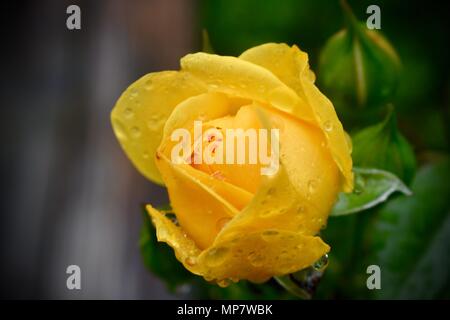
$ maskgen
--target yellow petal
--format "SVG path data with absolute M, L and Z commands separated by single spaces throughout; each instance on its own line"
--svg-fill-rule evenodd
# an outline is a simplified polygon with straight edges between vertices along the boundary
M 111 118 L 114 131 L 124 151 L 138 170 L 147 178 L 162 185 L 163 182 L 155 164 L 155 152 L 161 141 L 164 124 L 176 105 L 188 98 L 206 91 L 205 86 L 189 74 L 184 72 L 166 71 L 155 73 L 147 74 L 128 87 L 118 100 L 111 114 Z
M 351 191 L 353 187 L 352 160 L 342 125 L 339 120 L 332 104 L 318 89 L 314 84 L 314 75 L 309 68 L 308 59 L 308 55 L 295 46 L 291 47 L 285 44 L 268 43 L 250 49 L 244 52 L 240 57 L 240 59 L 253 63 L 270 71 L 279 79 L 288 86 L 293 89 L 302 100 L 308 102 L 302 107 L 305 109 L 300 112 L 296 109 L 289 113 L 303 120 L 305 114 L 313 113 L 314 122 L 323 130 L 328 142 L 328 147 L 342 174 L 343 178 L 343 189 L 347 192 Z
M 186 235 L 181 228 L 177 226 L 163 214 L 148 204 L 146 208 L 155 226 L 158 241 L 165 242 L 174 249 L 175 255 L 180 262 L 189 270 L 196 274 L 200 274 L 195 262 L 201 251 L 196 245 L 194 241 L 188 237 Z
M 255 64 L 243 60 L 235 57 L 214 55 L 205 53 L 196 53 L 187 55 L 181 59 L 181 68 L 197 77 L 206 83 L 211 91 L 223 92 L 229 95 L 266 103 L 286 112 L 294 113 L 307 121 L 314 121 L 314 116 L 309 109 L 302 107 L 306 102 L 301 99 L 295 92 L 268 70 Z
M 168 189 L 171 205 L 182 228 L 195 242 L 199 248 L 203 249 L 209 247 L 213 242 L 218 233 L 231 218 L 237 214 L 241 208 L 245 206 L 253 196 L 245 191 L 237 187 L 214 178 L 185 164 L 174 164 L 167 158 L 163 155 L 160 155 L 157 164 Z
M 292 232 L 272 230 L 273 229 L 227 237 L 220 244 L 203 251 L 197 247 L 194 241 L 187 236 L 181 228 L 177 226 L 160 212 L 148 205 L 147 210 L 156 228 L 158 241 L 165 242 L 174 249 L 175 255 L 180 262 L 192 273 L 203 276 L 208 281 L 216 281 L 220 283 L 229 279 L 236 281 L 242 279 L 246 279 L 256 282 L 263 282 L 273 276 L 291 273 L 307 267 L 317 260 L 324 254 L 329 251 L 329 247 L 318 237 L 307 236 Z
M 279 230 L 271 230 L 267 230 L 241 234 L 228 237 L 216 245 L 201 253 L 198 259 L 202 275 L 208 280 L 215 280 L 220 284 L 225 280 L 230 279 L 234 281 L 245 279 L 255 282 L 262 282 L 268 280 L 271 276 L 283 275 L 294 272 L 309 266 L 316 261 L 329 250 L 329 246 L 324 243 L 319 237 L 307 236 L 292 232 Z
M 224 180 L 250 192 L 255 193 L 259 187 L 261 175 L 261 165 L 258 158 L 255 163 L 250 164 L 248 161 L 251 147 L 258 146 L 260 138 L 256 135 L 255 145 L 250 146 L 248 141 L 245 155 L 246 163 L 242 164 L 235 163 L 229 164 L 225 163 L 221 164 L 216 163 L 210 164 L 203 163 L 192 165 L 197 169 L 217 176 Z M 226 146 L 228 137 L 226 131 L 229 129 L 242 129 L 245 133 L 247 129 L 258 130 L 261 126 L 253 105 L 247 105 L 239 108 L 235 116 L 227 116 L 209 121 L 204 124 L 204 132 L 210 127 L 221 128 L 217 130 L 221 132 L 223 140 L 221 141 L 223 152 L 223 159 L 226 159 L 227 152 L 232 150 L 227 150 Z M 234 143 L 235 148 L 233 150 L 235 156 L 237 153 L 237 143 L 235 138 Z M 208 147 L 208 143 L 204 142 L 203 146 L 204 150 Z
M 326 194 L 308 195 L 308 193 L 299 192 L 282 164 L 276 175 L 269 177 L 264 177 L 261 187 L 248 206 L 243 209 L 219 234 L 216 239 L 215 244 L 221 243 L 223 237 L 227 238 L 229 234 L 237 234 L 260 231 L 271 229 L 290 231 L 305 235 L 316 235 L 326 222 L 331 205 L 326 206 L 316 203 L 321 200 L 330 196 Z

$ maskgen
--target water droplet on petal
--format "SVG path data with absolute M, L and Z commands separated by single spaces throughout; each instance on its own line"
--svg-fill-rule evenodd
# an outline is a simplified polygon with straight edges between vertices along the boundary
M 135 99 L 138 95 L 139 92 L 138 89 L 134 88 L 130 90 L 129 99 L 131 100 Z
M 169 237 L 169 233 L 167 229 L 165 228 L 158 228 L 157 231 L 157 238 L 160 240 L 164 240 L 168 238 Z
M 206 263 L 208 266 L 213 267 L 221 265 L 225 260 L 227 256 L 229 251 L 228 248 L 222 247 L 218 247 L 220 248 L 214 248 L 210 250 L 207 254 L 206 259 Z
M 146 81 L 144 87 L 145 90 L 148 91 L 152 90 L 153 86 L 153 84 L 152 79 L 151 81 L 150 79 Z
M 127 108 L 124 110 L 124 114 L 125 118 L 129 118 L 128 119 L 132 117 L 133 117 L 134 113 L 132 109 L 131 108 Z
M 128 140 L 128 135 L 126 130 L 125 127 L 122 122 L 117 120 L 113 120 L 114 124 L 115 133 L 117 137 L 120 141 L 124 141 Z
M 144 159 L 148 159 L 149 157 L 149 153 L 145 151 L 145 153 L 144 151 L 142 155 Z
M 190 256 L 186 258 L 185 263 L 190 266 L 194 266 L 197 262 L 197 258 L 192 256 Z
M 217 283 L 220 287 L 224 288 L 228 286 L 230 283 L 231 282 L 227 279 L 225 279 L 217 281 Z
M 259 253 L 253 251 L 249 253 L 248 257 L 247 257 L 250 263 L 255 267 L 261 267 L 264 263 L 265 260 L 263 256 Z
M 332 121 L 327 120 L 329 121 L 325 121 L 323 125 L 325 130 L 325 131 L 329 132 L 333 130 L 333 126 L 331 122 Z
M 261 235 L 262 239 L 268 242 L 274 241 L 279 235 L 279 232 L 276 230 L 265 230 Z
M 135 126 L 131 128 L 131 134 L 134 138 L 138 138 L 141 134 L 141 129 L 140 131 L 139 127 Z
M 315 192 L 317 188 L 317 184 L 318 184 L 316 180 L 310 180 L 308 183 L 308 190 L 310 194 L 311 192 L 311 194 Z
M 221 230 L 229 223 L 229 221 L 232 219 L 228 217 L 225 217 L 220 219 L 217 222 L 216 226 L 219 232 Z
M 324 255 L 312 265 L 313 268 L 318 271 L 324 271 L 328 265 L 328 254 L 326 254 Z
M 159 127 L 161 123 L 161 116 L 157 114 L 155 114 L 151 116 L 147 123 L 147 126 L 151 131 L 159 129 Z

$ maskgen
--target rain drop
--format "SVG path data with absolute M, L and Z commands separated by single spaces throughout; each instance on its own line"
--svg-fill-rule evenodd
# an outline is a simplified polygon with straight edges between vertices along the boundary
M 194 266 L 197 262 L 197 261 L 196 257 L 190 256 L 186 258 L 185 263 L 190 266 Z
M 224 288 L 228 286 L 230 283 L 231 282 L 227 279 L 225 279 L 217 281 L 217 283 L 220 287 Z
M 206 263 L 208 266 L 213 267 L 221 265 L 225 260 L 227 256 L 229 251 L 227 248 L 223 247 L 218 247 L 220 248 L 214 248 L 209 251 L 207 255 Z
M 317 271 L 321 271 L 321 272 L 325 270 L 328 265 L 328 254 L 326 254 L 324 255 L 311 266 Z
M 254 252 L 249 253 L 248 258 L 248 259 L 253 266 L 256 267 L 261 267 L 264 263 L 264 257 L 259 253 L 252 251 Z
M 135 126 L 131 128 L 131 133 L 134 138 L 138 138 L 141 134 L 141 129 L 140 131 L 139 127 Z
M 228 224 L 231 219 L 232 218 L 226 217 L 222 218 L 217 221 L 216 227 L 217 225 L 217 230 L 221 230 Z
M 332 121 L 325 121 L 323 125 L 325 130 L 325 131 L 329 132 L 333 130 L 333 126 L 331 122 Z
M 268 242 L 274 241 L 279 235 L 279 232 L 275 230 L 265 230 L 261 235 L 262 239 Z
M 315 180 L 310 180 L 308 183 L 308 190 L 311 195 L 313 193 L 316 192 L 317 186 L 317 181 Z
M 152 80 L 147 80 L 145 83 L 144 89 L 147 91 L 149 91 L 153 89 L 153 84 Z
M 124 114 L 125 118 L 129 118 L 128 119 L 133 117 L 134 113 L 132 109 L 131 108 L 127 108 L 124 110 Z
M 124 141 L 128 140 L 128 135 L 124 126 L 122 122 L 115 119 L 114 118 L 113 123 L 115 130 L 115 132 L 117 137 L 120 141 Z
M 130 100 L 131 100 L 135 99 L 138 95 L 138 90 L 135 88 L 134 88 L 130 90 L 130 92 L 129 96 Z
M 155 114 L 151 116 L 147 123 L 147 127 L 151 130 L 155 130 L 159 128 L 160 122 L 160 116 L 156 114 Z

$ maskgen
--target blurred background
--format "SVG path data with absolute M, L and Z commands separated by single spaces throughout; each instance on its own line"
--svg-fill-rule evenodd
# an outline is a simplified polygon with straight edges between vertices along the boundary
M 329 38 L 345 25 L 339 2 L 330 0 L 240 1 L 148 0 L 44 1 L 3 1 L 1 5 L 2 63 L 1 92 L 1 147 L 0 298 L 113 299 L 161 299 L 191 297 L 190 289 L 168 290 L 163 281 L 145 269 L 139 250 L 139 239 L 142 222 L 141 207 L 143 203 L 167 204 L 167 192 L 139 175 L 126 158 L 113 134 L 108 116 L 118 97 L 129 84 L 146 73 L 178 68 L 179 58 L 188 53 L 201 50 L 201 29 L 208 29 L 212 46 L 218 54 L 237 55 L 249 47 L 266 42 L 284 42 L 297 45 L 309 54 L 312 69 L 317 70 L 321 50 Z M 420 167 L 448 155 L 449 79 L 449 11 L 439 2 L 407 1 L 348 1 L 359 20 L 365 20 L 367 5 L 378 4 L 381 9 L 382 32 L 395 48 L 402 62 L 402 72 L 394 100 L 401 131 L 412 145 Z M 445 199 L 439 210 L 444 210 L 441 256 L 435 263 L 439 265 L 439 278 L 430 280 L 436 293 L 424 288 L 416 297 L 449 297 L 450 284 L 449 265 L 449 206 Z M 346 268 L 338 280 L 332 278 L 319 294 L 318 298 L 361 298 L 359 289 L 346 290 L 352 268 Z M 66 290 L 66 267 L 72 264 L 79 265 L 82 271 L 82 290 Z M 66 9 L 71 3 L 81 7 L 81 30 L 68 30 Z M 450 197 L 446 183 L 434 196 L 446 199 Z M 341 221 L 334 225 L 347 225 Z

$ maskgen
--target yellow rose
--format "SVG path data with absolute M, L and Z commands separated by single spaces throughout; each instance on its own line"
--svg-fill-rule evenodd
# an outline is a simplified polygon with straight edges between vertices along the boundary
M 340 191 L 350 192 L 353 187 L 352 165 L 349 142 L 331 103 L 314 85 L 315 76 L 309 68 L 307 55 L 296 46 L 290 47 L 285 44 L 269 43 L 246 50 L 240 57 L 221 56 L 203 53 L 189 54 L 181 59 L 181 70 L 151 73 L 136 81 L 122 94 L 111 115 L 114 131 L 126 153 L 138 170 L 149 179 L 167 187 L 172 207 L 178 222 L 174 222 L 163 213 L 148 205 L 147 209 L 156 227 L 158 240 L 165 242 L 174 249 L 177 259 L 190 271 L 220 285 L 241 279 L 262 282 L 273 276 L 291 273 L 309 266 L 330 250 L 317 234 L 325 224 L 329 213 Z M 268 126 L 279 129 L 279 167 L 276 175 L 264 176 L 260 174 L 261 163 L 251 164 L 201 164 L 175 163 L 171 161 L 172 133 L 177 127 L 192 130 L 194 120 L 202 120 L 204 128 L 213 127 L 223 130 L 230 128 L 264 128 Z M 263 110 L 263 119 L 258 110 Z

